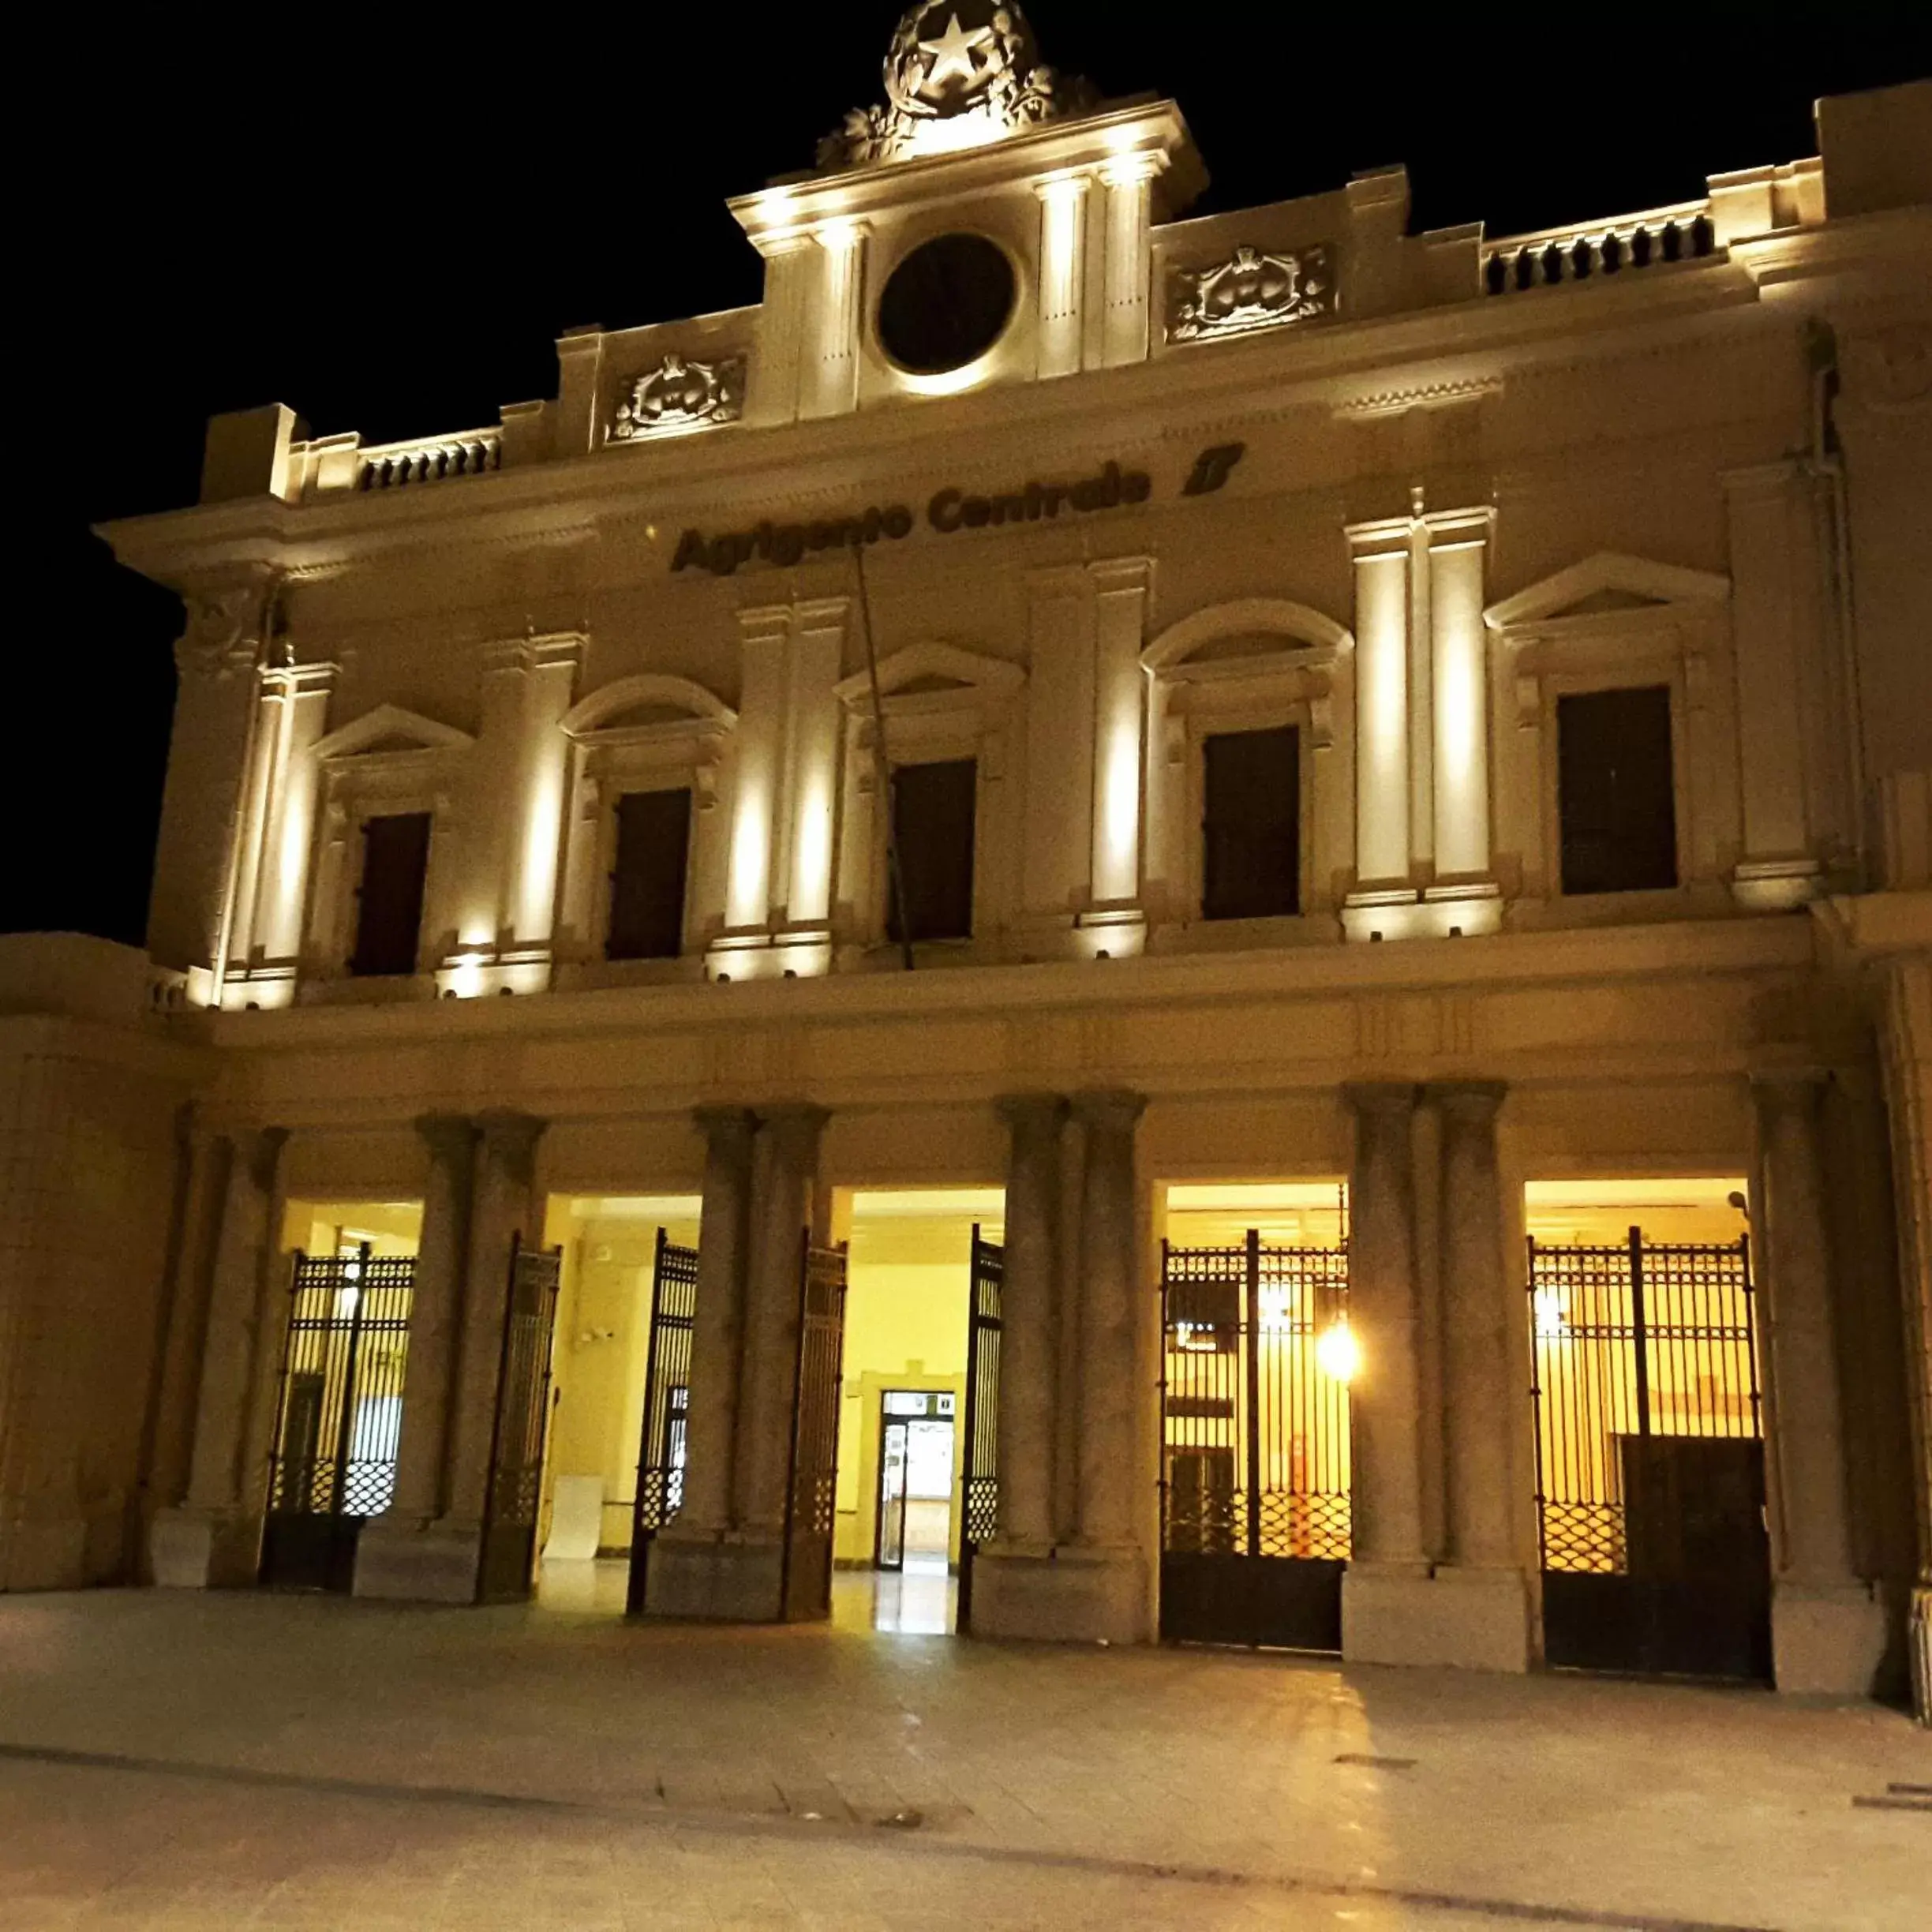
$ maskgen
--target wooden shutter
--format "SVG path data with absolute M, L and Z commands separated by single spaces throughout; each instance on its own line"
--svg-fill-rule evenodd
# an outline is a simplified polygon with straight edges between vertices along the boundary
M 605 952 L 610 960 L 676 957 L 683 950 L 691 796 L 688 789 L 627 793 L 617 800 L 616 848 Z
M 977 762 L 970 759 L 904 766 L 893 772 L 892 808 L 909 935 L 914 942 L 970 938 L 972 930 Z M 900 937 L 897 919 L 893 917 L 889 894 L 888 934 L 896 942 Z
M 1215 735 L 1204 739 L 1203 917 L 1210 919 L 1292 915 L 1299 912 L 1299 736 L 1295 726 Z
M 429 812 L 371 818 L 363 826 L 364 847 L 355 944 L 349 968 L 356 975 L 413 975 L 417 969 L 432 820 Z
M 1658 686 L 1564 695 L 1557 702 L 1558 776 L 1562 891 L 1567 895 L 1672 888 L 1678 883 L 1669 690 Z

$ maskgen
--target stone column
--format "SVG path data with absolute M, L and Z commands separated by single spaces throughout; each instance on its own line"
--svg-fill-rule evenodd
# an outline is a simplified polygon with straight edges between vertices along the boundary
M 646 1574 L 646 1611 L 653 1615 L 689 1618 L 743 1616 L 744 1566 L 735 1531 L 734 1486 L 741 1421 L 744 1420 L 746 1310 L 751 1249 L 756 1117 L 744 1108 L 699 1109 L 695 1118 L 706 1140 L 691 1374 L 687 1462 L 681 1507 L 655 1539 Z
M 1140 663 L 1151 560 L 1121 557 L 1087 567 L 1095 585 L 1094 789 L 1090 877 L 1093 908 L 1082 923 L 1105 928 L 1096 944 L 1114 957 L 1139 950 L 1145 920 L 1139 906 L 1141 864 L 1141 803 L 1146 676 Z
M 541 990 L 546 983 L 556 923 L 558 872 L 563 838 L 565 787 L 571 745 L 560 726 L 571 701 L 586 640 L 576 633 L 528 638 L 522 646 L 526 668 L 512 845 L 507 854 L 503 892 L 506 945 L 524 969 L 504 981 L 519 991 Z
M 1356 881 L 1346 904 L 1345 923 L 1351 938 L 1381 930 L 1374 915 L 1385 906 L 1413 901 L 1410 882 L 1410 797 L 1409 590 L 1410 519 L 1405 518 L 1350 527 L 1355 578 Z
M 1818 1112 L 1826 1075 L 1798 1069 L 1753 1076 L 1758 1131 L 1758 1266 L 1773 1526 L 1774 1681 L 1780 1691 L 1868 1696 L 1885 1646 L 1883 1608 L 1853 1571 L 1846 1496 L 1842 1415 L 1818 1135 Z
M 1145 1098 L 1130 1092 L 1102 1091 L 1078 1095 L 1071 1104 L 1084 1130 L 1086 1159 L 1079 1226 L 1078 1531 L 1073 1546 L 1057 1558 L 1067 1571 L 1065 1635 L 1122 1642 L 1144 1641 L 1151 1633 L 1151 1582 L 1140 1509 L 1154 1472 L 1138 1466 L 1138 1404 L 1152 1396 L 1151 1383 L 1140 1373 L 1136 1300 L 1138 1286 L 1135 1133 Z
M 460 1116 L 424 1116 L 415 1125 L 430 1154 L 416 1266 L 395 1491 L 388 1511 L 366 1526 L 358 1541 L 354 1589 L 358 1596 L 414 1599 L 422 1594 L 425 1561 L 433 1575 L 438 1567 L 436 1552 L 425 1555 L 425 1533 L 445 1508 L 446 1451 L 468 1253 L 477 1135 L 474 1122 Z
M 1441 1084 L 1429 1090 L 1443 1120 L 1442 1183 L 1443 1389 L 1446 1426 L 1448 1565 L 1436 1571 L 1439 1632 L 1449 1661 L 1473 1667 L 1522 1671 L 1529 1664 L 1529 1592 L 1512 1530 L 1516 1492 L 1511 1443 L 1527 1415 L 1526 1399 L 1511 1383 L 1507 1326 L 1515 1297 L 1503 1266 L 1502 1196 L 1496 1127 L 1506 1090 L 1501 1083 L 1466 1082 Z
M 1106 367 L 1144 361 L 1149 354 L 1151 244 L 1153 180 L 1165 163 L 1151 153 L 1127 155 L 1102 168 L 1100 178 L 1105 189 L 1104 301 L 1099 361 Z
M 733 1479 L 735 1522 L 748 1537 L 781 1538 L 785 1522 L 790 1455 L 795 1419 L 799 1315 L 801 1245 L 809 1224 L 818 1144 L 828 1115 L 818 1107 L 797 1105 L 766 1110 L 754 1151 L 743 1389 Z
M 680 1533 L 716 1533 L 732 1522 L 732 1467 L 739 1406 L 755 1118 L 747 1109 L 700 1109 L 696 1118 L 706 1140 L 691 1361 L 687 1462 L 682 1501 L 674 1526 Z
M 1343 1585 L 1343 1653 L 1354 1661 L 1424 1661 L 1423 1632 L 1432 1612 L 1422 1521 L 1418 1341 L 1411 1133 L 1417 1090 L 1406 1083 L 1354 1083 L 1342 1089 L 1355 1118 L 1355 1149 L 1350 1192 L 1350 1305 L 1361 1357 L 1351 1389 L 1352 1560 Z
M 801 363 L 799 417 L 816 417 L 849 414 L 856 406 L 859 353 L 861 297 L 863 285 L 866 227 L 860 221 L 844 219 L 825 223 L 816 230 L 820 271 L 816 304 L 805 316 L 807 347 Z
M 1425 893 L 1425 900 L 1455 904 L 1434 930 L 1454 923 L 1466 934 L 1494 929 L 1500 921 L 1500 894 L 1491 876 L 1488 635 L 1483 617 L 1485 554 L 1494 513 L 1486 507 L 1429 514 L 1424 520 L 1428 537 L 1432 753 L 1431 769 L 1435 883 Z
M 272 1127 L 234 1134 L 215 1249 L 187 1496 L 182 1507 L 159 1513 L 152 1530 L 152 1567 L 158 1585 L 187 1587 L 236 1587 L 253 1582 L 259 1559 L 260 1522 L 246 1507 L 250 1473 L 242 1466 L 252 1422 L 252 1397 L 261 1379 L 263 1350 L 272 1346 L 275 1328 L 270 1260 L 274 1251 L 277 1170 L 286 1131 Z
M 449 1402 L 444 1515 L 425 1532 L 416 1594 L 425 1600 L 466 1603 L 474 1601 L 489 1476 L 489 1462 L 499 1395 L 511 1240 L 534 1237 L 535 1151 L 545 1123 L 530 1116 L 502 1110 L 478 1116 L 481 1138 L 477 1153 L 460 1328 Z
M 998 1548 L 1010 1556 L 1039 1556 L 1052 1547 L 1057 1352 L 1055 1321 L 1060 1136 L 1067 1104 L 1056 1095 L 1010 1096 L 995 1103 L 1011 1135 L 1006 1185 L 998 1429 L 999 1483 Z
M 1092 184 L 1091 176 L 1076 173 L 1050 176 L 1035 182 L 1034 191 L 1042 206 L 1039 268 L 1039 376 L 1044 379 L 1076 373 L 1080 369 L 1087 205 Z

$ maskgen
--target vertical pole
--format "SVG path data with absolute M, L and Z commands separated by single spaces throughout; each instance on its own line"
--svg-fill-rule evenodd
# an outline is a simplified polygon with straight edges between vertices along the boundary
M 1633 1327 L 1635 1346 L 1635 1378 L 1639 1435 L 1646 1437 L 1651 1433 L 1647 1334 L 1641 1228 L 1632 1225 L 1628 1234 Z
M 1548 1567 L 1547 1539 L 1545 1532 L 1547 1488 L 1543 1438 L 1543 1392 L 1541 1386 L 1544 1339 L 1539 1320 L 1537 1245 L 1534 1236 L 1526 1236 L 1527 1266 L 1531 1320 L 1530 1354 L 1533 1438 L 1535 1474 L 1535 1500 L 1537 1519 L 1539 1565 Z
M 359 1249 L 355 1299 L 350 1312 L 350 1325 L 331 1493 L 330 1515 L 337 1516 L 342 1512 L 348 1458 L 353 1443 L 356 1375 L 371 1246 L 365 1241 Z
M 1169 1359 L 1174 1346 L 1174 1328 L 1170 1301 L 1170 1260 L 1171 1248 L 1166 1236 L 1161 1239 L 1161 1314 L 1162 1330 L 1158 1391 L 1159 1424 L 1158 1476 L 1163 1555 L 1169 1548 L 1170 1488 L 1170 1475 Z
M 1260 1372 L 1259 1282 L 1259 1230 L 1252 1227 L 1246 1232 L 1244 1285 L 1246 1391 L 1245 1402 L 1246 1554 L 1254 1557 L 1261 1555 Z
M 1749 1235 L 1740 1236 L 1738 1244 L 1742 1281 L 1742 1296 L 1746 1335 L 1746 1368 L 1748 1374 L 1752 1432 L 1754 1437 L 1762 1440 L 1764 1433 L 1762 1412 L 1761 1378 L 1757 1355 L 1754 1299 L 1750 1260 Z

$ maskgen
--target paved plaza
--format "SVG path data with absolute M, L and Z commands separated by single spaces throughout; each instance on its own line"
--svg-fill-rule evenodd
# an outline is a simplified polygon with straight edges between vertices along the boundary
M 605 1613 L 602 1593 L 514 1610 L 433 1610 L 272 1595 L 115 1592 L 0 1598 L 0 1926 L 689 1928 L 1242 1927 L 1570 1926 L 1922 1928 L 1932 1921 L 1932 1738 L 1887 1709 L 1797 1705 L 1750 1692 L 1611 1682 L 1372 1669 L 1226 1652 L 1003 1646 L 873 1630 L 868 1602 L 846 1586 L 833 1626 L 781 1629 L 636 1627 Z

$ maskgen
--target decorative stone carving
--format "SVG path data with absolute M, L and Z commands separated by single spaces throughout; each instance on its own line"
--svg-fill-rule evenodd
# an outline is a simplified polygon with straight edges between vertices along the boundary
M 1855 373 L 1860 400 L 1880 414 L 1905 413 L 1924 409 L 1932 397 L 1932 330 L 1907 324 L 1852 339 L 1848 354 Z
M 887 103 L 849 112 L 841 128 L 820 142 L 817 164 L 826 170 L 889 161 L 912 153 L 944 152 L 983 144 L 1025 128 L 1089 110 L 1098 96 L 1088 82 L 1065 79 L 1039 61 L 1034 36 L 1019 6 L 1006 0 L 919 0 L 900 20 L 883 66 Z
M 183 673 L 220 678 L 253 663 L 262 646 L 264 632 L 273 631 L 275 620 L 273 587 L 255 583 L 185 597 L 186 624 L 174 647 L 178 669 Z
M 667 429 L 732 421 L 741 415 L 747 360 L 741 355 L 710 363 L 687 360 L 675 352 L 668 352 L 657 368 L 635 378 L 618 406 L 608 434 L 610 441 L 634 440 Z
M 1327 247 L 1319 245 L 1288 253 L 1270 253 L 1243 243 L 1225 260 L 1203 269 L 1174 269 L 1170 278 L 1166 335 L 1170 342 L 1231 336 L 1330 315 L 1335 311 L 1335 291 Z

